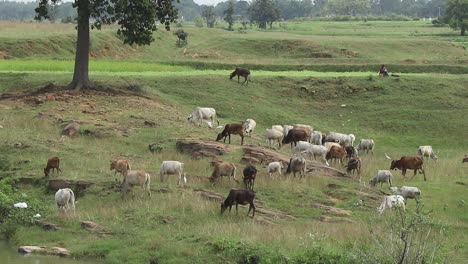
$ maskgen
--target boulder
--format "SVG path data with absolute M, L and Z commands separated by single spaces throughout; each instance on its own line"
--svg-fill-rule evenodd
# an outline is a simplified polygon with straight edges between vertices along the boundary
M 37 246 L 21 246 L 18 248 L 18 252 L 22 254 L 32 254 L 36 253 L 48 255 L 53 255 L 57 256 L 66 257 L 70 256 L 70 252 L 67 249 L 58 247 Z
M 65 127 L 62 132 L 62 136 L 63 135 L 71 137 L 78 136 L 80 132 L 80 125 L 74 121 L 66 126 Z
M 187 153 L 191 154 L 192 158 L 198 159 L 204 157 L 215 157 L 220 155 L 224 155 L 228 153 L 231 147 L 222 143 L 213 141 L 200 140 L 190 139 L 179 139 L 176 143 L 177 150 L 183 153 Z

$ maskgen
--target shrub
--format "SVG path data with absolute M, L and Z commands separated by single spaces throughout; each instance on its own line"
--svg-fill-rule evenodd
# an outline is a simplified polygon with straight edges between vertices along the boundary
M 198 16 L 194 18 L 194 24 L 196 27 L 203 28 L 204 26 L 204 19 L 200 16 Z

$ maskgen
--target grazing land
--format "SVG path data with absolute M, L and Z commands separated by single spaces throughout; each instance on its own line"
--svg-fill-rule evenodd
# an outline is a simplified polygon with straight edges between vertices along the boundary
M 375 243 L 375 235 L 386 236 L 389 212 L 380 218 L 375 211 L 385 193 L 390 193 L 386 185 L 371 190 L 367 184 L 379 169 L 389 169 L 390 165 L 384 154 L 396 159 L 405 155 L 415 155 L 419 145 L 432 145 L 440 160 L 424 160 L 428 182 L 419 174 L 411 180 L 402 178 L 401 171 L 393 171 L 395 186 L 416 186 L 421 189 L 425 211 L 429 211 L 433 231 L 427 238 L 438 245 L 435 262 L 462 263 L 468 259 L 468 217 L 466 199 L 468 167 L 461 161 L 468 148 L 466 123 L 468 66 L 467 41 L 448 28 L 432 28 L 428 22 L 283 22 L 271 31 L 248 29 L 246 35 L 221 29 L 200 29 L 188 25 L 184 28 L 189 34 L 189 46 L 176 49 L 176 37 L 170 32 L 159 31 L 155 33 L 156 42 L 150 47 L 130 47 L 122 45 L 112 27 L 93 33 L 91 73 L 96 89 L 73 93 L 58 89 L 70 81 L 73 68 L 74 36 L 73 25 L 61 25 L 1 22 L 0 33 L 0 100 L 0 135 L 2 146 L 0 192 L 30 202 L 29 212 L 40 213 L 43 220 L 60 226 L 58 231 L 49 231 L 27 221 L 9 221 L 1 231 L 14 245 L 41 245 L 66 247 L 75 258 L 96 259 L 108 263 L 146 263 L 156 259 L 161 263 L 359 263 L 389 263 L 388 257 Z M 265 146 L 264 129 L 279 124 L 308 124 L 323 132 L 334 131 L 355 134 L 357 139 L 373 138 L 377 145 L 373 155 L 361 154 L 363 165 L 360 182 L 357 175 L 341 178 L 309 173 L 302 179 L 286 176 L 269 178 L 265 168 L 257 164 L 259 172 L 255 186 L 258 211 L 255 218 L 245 217 L 247 207 L 220 216 L 219 201 L 206 198 L 207 191 L 227 195 L 230 189 L 243 187 L 225 178 L 217 185 L 207 182 L 212 170 L 209 158 L 192 159 L 190 155 L 176 150 L 177 139 L 214 140 L 219 130 L 188 124 L 187 117 L 196 106 L 216 108 L 221 125 L 252 118 L 257 122 L 256 134 L 245 139 L 244 145 Z M 75 214 L 62 215 L 56 211 L 53 192 L 47 192 L 43 171 L 47 158 L 60 156 L 62 173 L 49 178 L 91 181 L 96 183 L 79 196 Z M 122 199 L 117 186 L 122 177 L 109 170 L 110 161 L 118 158 L 130 160 L 133 169 L 143 169 L 152 175 L 152 197 L 148 198 L 135 188 L 136 197 Z M 177 186 L 177 177 L 169 176 L 169 182 L 159 182 L 159 166 L 163 160 L 183 161 L 188 180 L 186 187 Z M 240 162 L 243 153 L 239 137 L 233 135 L 228 154 L 219 157 L 238 166 L 238 179 L 245 164 Z M 236 65 L 248 66 L 252 73 L 252 83 L 243 86 L 227 77 Z M 61 129 L 71 121 L 80 122 L 82 134 L 76 138 L 60 137 Z M 389 64 L 390 73 L 398 73 L 400 77 L 378 78 L 378 64 Z M 93 221 L 102 226 L 105 232 L 91 232 L 80 227 L 81 221 Z M 33 178 L 32 184 L 17 182 L 13 191 L 5 184 L 23 177 Z M 417 204 L 411 199 L 406 206 L 408 214 L 413 213 Z M 278 153 L 291 156 L 289 146 L 284 146 Z M 160 151 L 150 152 L 147 146 L 155 142 Z M 335 169 L 344 170 L 339 164 L 332 164 Z

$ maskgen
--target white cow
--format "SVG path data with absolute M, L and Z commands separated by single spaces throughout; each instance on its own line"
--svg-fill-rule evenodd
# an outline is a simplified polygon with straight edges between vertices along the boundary
M 418 156 L 420 156 L 422 158 L 426 157 L 427 158 L 431 158 L 435 161 L 437 161 L 438 157 L 434 154 L 434 152 L 432 148 L 432 146 L 428 145 L 426 146 L 419 146 L 418 149 Z
M 393 187 L 388 188 L 395 194 L 403 196 L 405 198 L 405 202 L 406 204 L 406 199 L 415 199 L 418 204 L 419 200 L 420 197 L 421 193 L 421 192 L 419 188 L 415 187 L 402 186 L 401 188 Z
M 266 137 L 268 141 L 269 146 L 271 147 L 273 141 L 277 140 L 278 142 L 279 148 L 281 148 L 281 141 L 283 138 L 283 132 L 276 129 L 268 129 L 268 127 L 265 131 Z
M 353 146 L 354 144 L 355 137 L 354 134 L 344 134 L 335 132 L 331 132 L 326 135 L 326 139 L 327 141 L 336 140 L 343 146 Z
M 328 152 L 333 146 L 341 147 L 342 146 L 338 143 L 334 142 L 325 142 L 324 145 L 327 149 Z
M 370 150 L 373 155 L 373 150 L 375 146 L 374 140 L 372 139 L 361 139 L 359 144 L 355 147 L 358 151 L 365 150 L 366 150 L 366 155 L 369 151 Z
M 200 127 L 203 121 L 207 122 L 209 125 L 208 121 L 210 121 L 212 125 L 211 124 L 211 128 L 215 122 L 216 118 L 216 110 L 213 108 L 196 107 L 194 111 L 192 113 L 187 119 L 189 123 L 197 122 L 198 121 Z M 218 120 L 218 124 L 219 126 L 219 122 Z
M 398 208 L 401 207 L 405 212 L 405 200 L 403 196 L 399 195 L 391 195 L 389 196 L 385 196 L 384 199 L 381 204 L 377 209 L 380 215 L 381 213 L 382 215 L 385 210 L 386 209 Z
M 64 188 L 58 190 L 55 195 L 55 201 L 57 205 L 58 208 L 63 210 L 67 210 L 71 208 L 74 212 L 75 210 L 75 196 L 72 190 L 68 188 Z
M 322 133 L 319 131 L 313 131 L 311 137 L 311 143 L 317 145 L 322 145 Z
M 279 131 L 283 133 L 283 126 L 279 125 L 272 125 L 272 127 L 271 128 Z
M 186 175 L 185 173 L 183 174 L 183 165 L 185 164 L 178 161 L 163 161 L 160 167 L 160 179 L 162 183 L 164 180 L 164 176 L 167 175 L 173 175 L 177 174 L 178 176 L 178 185 L 180 185 L 182 178 L 182 173 L 183 175 L 184 184 L 187 182 Z
M 381 183 L 381 187 L 383 183 L 386 183 L 390 185 L 391 188 L 392 184 L 392 174 L 390 170 L 378 170 L 376 174 L 373 179 L 369 183 L 371 187 L 375 187 L 378 183 Z
M 319 145 L 311 145 L 309 148 L 302 152 L 300 153 L 302 154 L 312 156 L 313 156 L 315 160 L 317 156 L 320 157 L 322 162 L 329 166 L 329 164 L 327 160 L 326 159 L 326 155 L 328 151 L 328 150 L 325 146 Z
M 252 136 L 251 135 L 254 131 L 256 127 L 256 121 L 252 119 L 246 119 L 243 124 L 244 128 L 244 130 L 248 136 Z
M 299 152 L 300 153 L 306 150 L 314 144 L 304 141 L 298 141 L 296 146 L 291 149 L 292 154 L 294 155 L 294 154 Z
M 270 178 L 272 177 L 273 173 L 278 172 L 281 177 L 282 173 L 282 169 L 284 168 L 282 164 L 282 162 L 272 162 L 268 164 L 267 169 L 267 170 L 269 174 Z

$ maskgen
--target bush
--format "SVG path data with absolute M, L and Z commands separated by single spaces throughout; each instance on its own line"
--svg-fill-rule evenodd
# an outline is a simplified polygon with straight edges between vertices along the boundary
M 204 19 L 200 16 L 198 16 L 194 18 L 194 24 L 196 27 L 203 28 L 204 26 Z
M 34 215 L 38 213 L 43 215 L 47 212 L 43 202 L 42 202 L 14 189 L 13 185 L 13 181 L 11 178 L 8 178 L 0 180 L 0 235 L 8 239 L 15 233 L 17 227 L 21 225 L 32 225 L 35 221 Z M 15 208 L 14 204 L 18 202 L 26 202 L 28 206 L 27 208 Z

